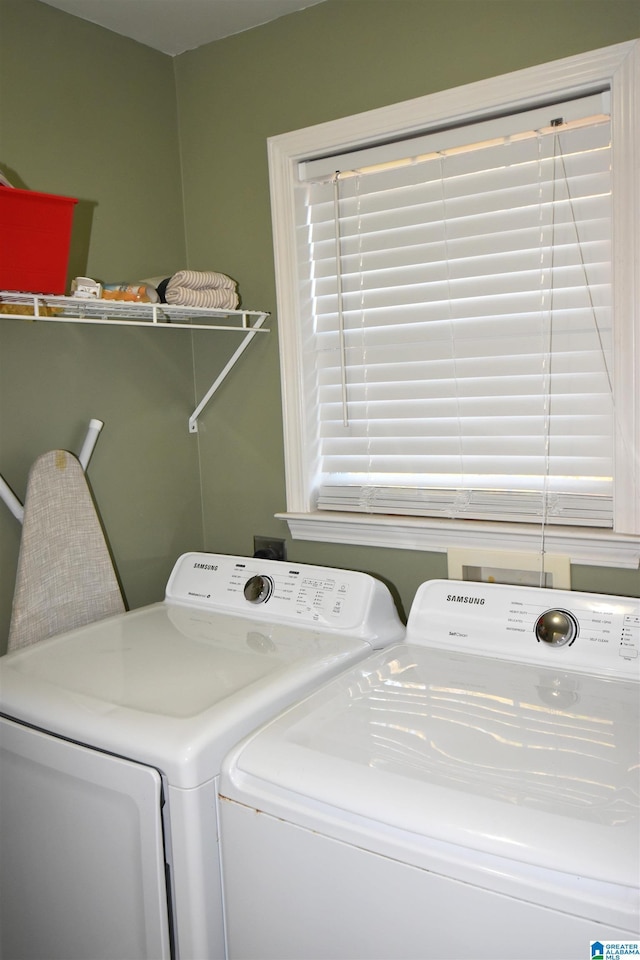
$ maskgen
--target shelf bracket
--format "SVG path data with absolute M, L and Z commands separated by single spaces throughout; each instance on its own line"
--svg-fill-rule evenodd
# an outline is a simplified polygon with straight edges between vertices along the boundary
M 198 433 L 198 417 L 211 399 L 228 374 L 235 365 L 268 316 L 269 314 L 265 313 L 258 316 L 250 327 L 246 327 L 246 333 L 244 338 L 241 343 L 200 402 L 190 417 L 188 425 L 190 433 Z

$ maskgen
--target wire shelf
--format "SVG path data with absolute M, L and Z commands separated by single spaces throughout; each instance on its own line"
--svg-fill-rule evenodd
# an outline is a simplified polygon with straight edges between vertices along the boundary
M 155 303 L 81 298 L 7 291 L 0 291 L 0 317 L 11 319 L 25 319 L 52 322 L 138 326 L 171 329 L 196 329 L 211 330 L 269 332 L 262 324 L 269 314 L 261 311 L 239 310 L 222 310 Z

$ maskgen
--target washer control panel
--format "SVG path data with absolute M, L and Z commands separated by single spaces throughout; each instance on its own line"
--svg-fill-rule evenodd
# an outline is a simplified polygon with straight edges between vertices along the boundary
M 348 632 L 357 637 L 384 637 L 390 642 L 403 639 L 405 631 L 388 588 L 374 577 L 360 572 L 278 561 L 213 554 L 189 553 L 179 558 L 168 582 L 165 595 L 167 601 L 269 622 L 292 623 Z
M 422 584 L 417 593 L 410 613 L 407 629 L 407 642 L 460 650 L 512 660 L 554 665 L 562 668 L 640 679 L 640 599 L 560 590 L 460 581 L 433 580 Z

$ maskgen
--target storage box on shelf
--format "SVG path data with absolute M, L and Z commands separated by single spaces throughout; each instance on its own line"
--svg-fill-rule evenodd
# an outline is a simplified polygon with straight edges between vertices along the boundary
M 61 294 L 65 292 L 74 208 L 78 201 L 72 198 L 1 186 L 0 191 L 0 288 L 12 290 L 23 290 L 39 293 Z

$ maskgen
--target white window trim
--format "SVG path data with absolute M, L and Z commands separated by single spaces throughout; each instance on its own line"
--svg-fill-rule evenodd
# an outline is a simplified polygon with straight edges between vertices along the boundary
M 614 308 L 628 315 L 630 322 L 616 329 L 615 355 L 634 358 L 615 377 L 615 401 L 623 430 L 637 462 L 640 455 L 640 135 L 640 41 L 635 40 L 572 57 L 274 137 L 268 143 L 278 311 L 286 472 L 287 511 L 276 515 L 287 521 L 293 538 L 443 552 L 462 543 L 476 547 L 539 551 L 542 532 L 537 525 L 440 520 L 424 517 L 393 517 L 314 511 L 310 501 L 304 455 L 307 424 L 302 378 L 302 342 L 298 298 L 294 192 L 298 162 L 389 138 L 404 137 L 444 122 L 467 122 L 495 109 L 524 109 L 544 99 L 561 99 L 610 86 L 614 151 L 613 182 L 614 225 L 613 264 Z M 635 568 L 640 564 L 640 536 L 595 529 L 548 527 L 544 535 L 546 552 L 569 556 L 573 563 Z M 613 501 L 625 505 L 624 529 L 640 530 L 640 470 L 635 469 L 625 484 L 617 477 Z

